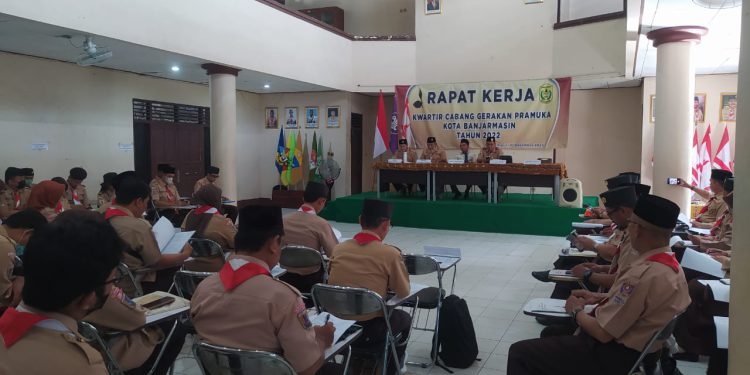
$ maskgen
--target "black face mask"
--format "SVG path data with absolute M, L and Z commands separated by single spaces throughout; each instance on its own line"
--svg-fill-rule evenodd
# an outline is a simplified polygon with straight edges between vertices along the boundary
M 102 308 L 104 305 L 108 297 L 108 294 L 105 294 L 105 289 L 103 285 L 102 287 L 98 288 L 94 291 L 96 296 L 96 300 L 95 304 L 92 308 L 87 311 L 87 315 L 92 313 Z

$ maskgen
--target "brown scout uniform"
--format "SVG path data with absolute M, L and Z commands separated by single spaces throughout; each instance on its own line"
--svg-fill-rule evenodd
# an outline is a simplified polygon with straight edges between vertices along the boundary
M 479 155 L 477 156 L 476 161 L 478 163 L 486 163 L 488 158 L 491 160 L 495 159 L 499 159 L 499 156 L 503 155 L 503 153 L 501 149 L 496 147 L 494 152 L 490 152 L 487 147 L 483 147 L 480 151 Z
M 231 221 L 223 216 L 219 215 L 211 215 L 210 220 L 206 226 L 200 238 L 210 239 L 220 245 L 225 252 L 234 250 L 235 244 L 235 237 L 237 230 Z M 195 258 L 185 261 L 184 266 L 187 270 L 202 272 L 218 272 L 224 263 L 224 259 L 215 257 L 203 257 L 199 258 Z M 191 210 L 186 217 L 181 226 L 182 230 L 186 230 L 186 225 L 188 218 L 195 214 L 195 210 Z
M 105 212 L 102 210 L 106 210 L 106 208 L 112 205 L 112 202 L 115 198 L 115 194 L 114 192 L 110 193 L 106 192 L 99 192 L 97 195 L 97 206 L 100 212 Z
M 174 184 L 167 185 L 165 181 L 158 177 L 151 180 L 149 185 L 151 192 L 151 198 L 153 202 L 160 201 L 168 201 L 173 202 L 178 205 L 180 201 L 180 196 L 178 190 Z
M 429 150 L 429 148 L 425 148 L 422 152 L 420 159 L 430 159 L 434 163 L 443 162 L 447 162 L 447 156 L 445 151 L 437 148 L 433 150 Z
M 108 374 L 101 354 L 87 342 L 77 331 L 77 322 L 71 317 L 58 313 L 32 311 L 32 309 L 21 304 L 18 311 L 32 312 L 42 314 L 50 319 L 38 323 L 27 331 L 21 339 L 7 349 L 2 339 L 0 345 L 0 361 L 10 369 L 10 373 L 4 373 L 0 364 L 0 375 L 46 375 L 50 374 L 61 375 L 104 375 Z
M 723 199 L 723 194 L 718 194 L 712 196 L 706 203 L 699 213 L 696 215 L 695 220 L 702 223 L 712 223 L 716 221 L 722 214 L 727 209 L 727 205 Z
M 18 191 L 9 188 L 7 188 L 0 193 L 0 219 L 6 219 L 13 214 L 26 208 L 27 202 L 30 195 L 31 188 L 25 188 Z
M 127 249 L 124 253 L 124 262 L 133 272 L 147 268 L 157 263 L 161 257 L 161 253 L 153 233 L 151 225 L 144 219 L 134 217 L 132 213 L 126 208 L 119 206 L 111 206 L 127 214 L 127 216 L 115 216 L 110 218 L 109 222 L 126 245 Z M 152 282 L 156 280 L 156 274 L 152 271 L 138 274 L 142 276 L 141 281 Z M 121 287 L 127 291 L 128 295 L 132 295 L 130 286 L 123 284 Z
M 366 288 L 385 298 L 389 290 L 393 291 L 399 297 L 406 297 L 410 291 L 409 276 L 400 251 L 395 247 L 384 244 L 380 241 L 373 241 L 361 246 L 354 238 L 336 246 L 334 250 L 330 265 L 329 284 L 349 287 Z M 354 320 L 365 321 L 381 316 L 380 312 L 361 316 L 349 317 Z M 362 231 L 373 236 L 373 232 Z
M 90 207 L 90 202 L 87 193 L 85 185 L 80 184 L 73 190 L 69 189 L 71 188 L 66 189 L 64 197 L 71 207 L 75 206 Z M 76 203 L 76 196 L 79 203 Z M 74 197 L 73 191 L 75 191 L 75 195 Z
M 210 343 L 233 348 L 267 351 L 282 354 L 297 372 L 308 369 L 324 355 L 318 348 L 315 332 L 307 317 L 305 306 L 298 291 L 286 283 L 276 280 L 269 276 L 259 275 L 247 280 L 228 293 L 218 275 L 212 275 L 200 283 L 191 301 L 191 319 L 199 336 Z M 237 260 L 259 264 L 268 271 L 268 265 L 259 259 L 245 255 L 231 255 L 230 261 Z
M 628 266 L 623 268 L 611 289 L 606 300 L 595 309 L 595 317 L 600 326 L 608 333 L 613 336 L 615 341 L 640 352 L 656 331 L 662 328 L 677 314 L 685 310 L 690 302 L 686 280 L 682 268 L 677 265 L 677 271 L 664 264 L 647 259 L 651 256 L 668 252 L 670 248 L 664 247 L 642 254 Z M 653 351 L 660 350 L 661 345 L 654 345 Z
M 330 224 L 324 219 L 320 217 L 313 211 L 308 213 L 301 210 L 287 215 L 283 218 L 284 228 L 284 235 L 282 238 L 282 245 L 299 245 L 308 247 L 320 251 L 332 258 L 334 248 L 338 243 Z M 321 267 L 316 267 L 287 269 L 288 271 L 302 275 L 308 275 L 317 272 Z
M 9 306 L 11 302 L 12 282 L 10 275 L 14 267 L 15 247 L 16 243 L 8 235 L 4 226 L 0 225 L 0 310 L 5 307 Z
M 711 248 L 726 250 L 732 250 L 732 238 L 733 216 L 731 211 L 727 210 L 724 213 L 716 223 L 718 226 L 715 236 L 702 237 L 700 243 L 700 249 L 705 250 Z
M 411 149 L 407 149 L 407 151 L 406 152 L 398 150 L 394 153 L 393 158 L 403 160 L 404 153 L 406 153 L 407 157 L 407 162 L 412 163 L 416 162 L 417 158 L 417 154 L 415 150 Z
M 219 185 L 215 182 L 210 182 L 207 177 L 206 177 L 199 179 L 194 185 L 194 189 L 193 193 L 195 193 L 205 186 L 212 185 L 219 187 Z
M 610 266 L 610 273 L 614 273 L 621 274 L 622 271 L 640 257 L 640 255 L 632 246 L 630 237 L 627 232 L 627 230 L 620 230 L 621 235 L 618 244 L 617 242 L 618 250 L 613 259 Z

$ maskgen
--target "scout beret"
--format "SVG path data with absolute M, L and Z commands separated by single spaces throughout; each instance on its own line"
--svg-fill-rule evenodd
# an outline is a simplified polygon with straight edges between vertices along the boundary
M 636 190 L 634 186 L 622 186 L 607 191 L 600 194 L 601 201 L 605 206 L 607 208 L 617 208 L 623 206 L 633 208 L 638 200 Z
M 406 139 L 400 139 L 398 142 L 398 144 L 406 144 L 404 145 L 408 144 L 408 143 Z
M 72 178 L 78 180 L 84 180 L 87 178 L 87 174 L 86 170 L 80 167 L 75 167 L 70 170 L 69 175 Z
M 251 236 L 261 234 L 266 234 L 283 235 L 284 233 L 281 207 L 276 205 L 269 199 L 262 199 L 257 203 L 243 207 L 239 212 L 239 223 L 237 237 Z
M 727 178 L 729 178 L 733 177 L 732 172 L 720 169 L 712 169 L 710 178 L 718 181 L 723 183 Z
M 734 179 L 735 178 L 731 177 L 725 180 L 723 186 L 726 194 L 733 192 L 734 188 Z
M 362 214 L 363 217 L 376 219 L 379 218 L 385 218 L 390 219 L 392 215 L 393 207 L 391 203 L 385 201 L 374 199 L 365 199 L 363 203 Z
M 672 230 L 676 225 L 680 209 L 678 205 L 667 199 L 653 195 L 644 195 L 638 199 L 633 212 L 640 220 L 662 229 Z
M 207 174 L 219 174 L 220 172 L 220 168 L 213 166 L 209 166 L 206 171 L 207 171 Z
M 306 185 L 304 196 L 304 202 L 313 202 L 321 198 L 327 198 L 328 194 L 328 190 L 327 186 L 319 182 L 311 181 Z

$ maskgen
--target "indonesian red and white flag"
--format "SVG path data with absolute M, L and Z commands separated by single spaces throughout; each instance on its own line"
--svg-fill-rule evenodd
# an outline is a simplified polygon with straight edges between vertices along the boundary
M 709 124 L 707 128 L 701 143 L 699 150 L 701 170 L 701 175 L 699 188 L 705 189 L 709 187 L 710 183 L 711 169 L 712 162 L 711 153 L 712 148 L 710 135 L 711 131 L 711 125 Z
M 714 168 L 730 171 L 733 171 L 733 163 L 731 157 L 728 126 L 725 125 L 723 135 L 713 160 L 713 164 Z
M 700 163 L 700 156 L 698 151 L 699 147 L 698 138 L 697 127 L 695 127 L 692 147 L 691 154 L 692 175 L 691 186 L 699 186 L 702 167 Z
M 376 120 L 376 127 L 374 137 L 374 141 L 373 158 L 375 158 L 386 152 L 389 141 L 389 128 L 386 116 L 384 103 L 382 91 L 381 90 L 379 98 L 378 109 Z
M 400 131 L 400 139 L 406 139 L 409 147 L 416 147 L 414 140 L 414 137 L 412 131 L 410 119 L 410 114 L 408 98 L 405 101 L 405 106 L 403 112 L 403 116 L 402 125 Z

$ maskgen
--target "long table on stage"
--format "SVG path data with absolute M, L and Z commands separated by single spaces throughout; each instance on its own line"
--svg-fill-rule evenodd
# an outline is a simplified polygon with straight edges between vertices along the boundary
M 517 163 L 503 164 L 470 163 L 464 164 L 434 163 L 426 164 L 375 162 L 372 167 L 377 171 L 377 195 L 380 199 L 380 187 L 382 183 L 413 183 L 427 185 L 427 200 L 437 200 L 435 187 L 443 185 L 482 185 L 489 186 L 488 195 L 488 203 L 498 203 L 498 185 L 532 187 L 549 187 L 553 189 L 553 195 L 556 205 L 559 198 L 560 178 L 567 178 L 567 171 L 564 164 L 551 164 L 529 165 Z

